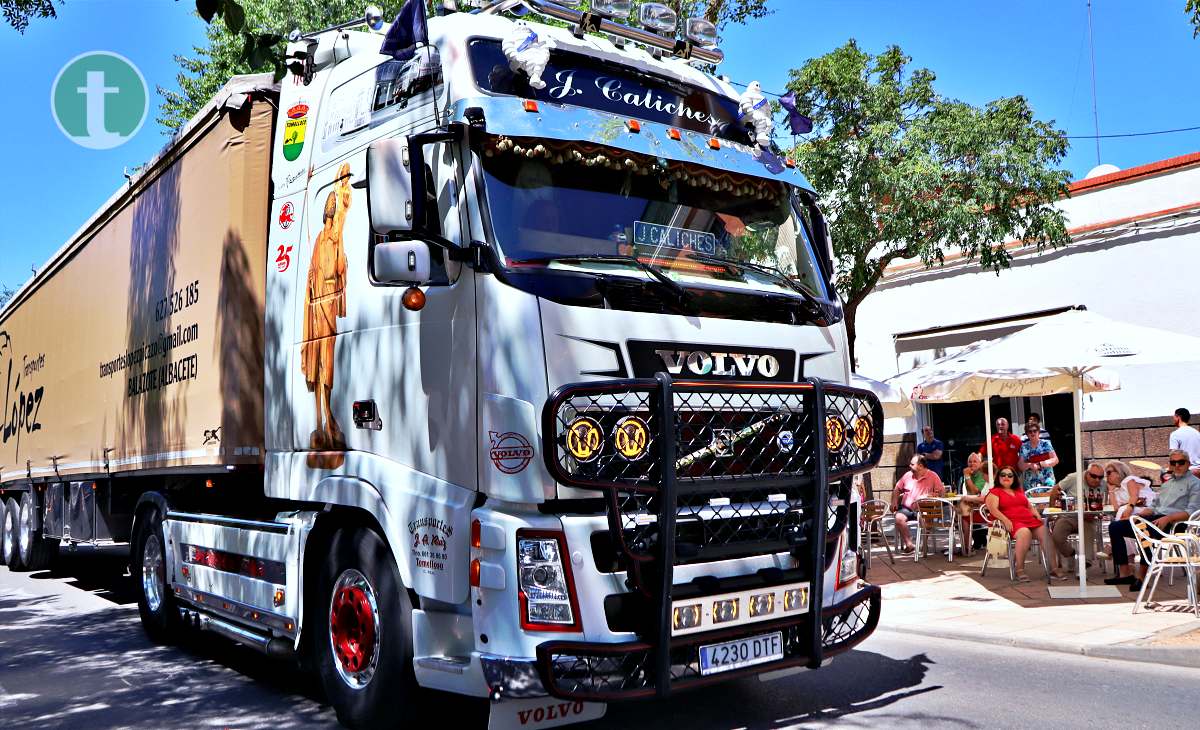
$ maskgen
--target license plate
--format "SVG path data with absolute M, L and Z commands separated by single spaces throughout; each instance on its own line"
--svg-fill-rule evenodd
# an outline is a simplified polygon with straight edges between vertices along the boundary
M 771 633 L 717 644 L 700 646 L 700 673 L 704 676 L 777 660 L 783 659 L 782 632 Z

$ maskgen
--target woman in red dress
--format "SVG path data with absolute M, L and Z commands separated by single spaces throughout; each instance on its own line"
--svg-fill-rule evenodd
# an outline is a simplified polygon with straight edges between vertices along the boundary
M 1035 536 L 1043 553 L 1047 542 L 1047 537 L 1045 525 L 1041 517 L 1031 505 L 1023 492 L 1016 483 L 1016 471 L 1010 467 L 1004 467 L 999 471 L 996 485 L 987 493 L 986 502 L 989 513 L 1004 526 L 1015 541 L 1015 574 L 1019 582 L 1031 582 L 1023 570 L 1024 561 L 1032 540 Z M 1057 580 L 1067 580 L 1066 576 L 1053 567 L 1052 576 Z

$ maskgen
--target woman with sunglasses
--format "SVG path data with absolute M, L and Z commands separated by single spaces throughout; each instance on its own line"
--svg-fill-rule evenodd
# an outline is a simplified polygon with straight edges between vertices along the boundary
M 1033 538 L 1037 538 L 1040 548 L 1044 552 L 1047 538 L 1045 525 L 1040 515 L 1031 505 L 1016 480 L 1016 471 L 1010 467 L 1004 467 L 999 471 L 996 484 L 987 494 L 985 500 L 990 514 L 1004 526 L 1015 542 L 1015 574 L 1018 582 L 1026 583 L 1031 582 L 1023 568 L 1025 559 Z M 1068 579 L 1057 568 L 1053 568 L 1051 574 L 1057 580 Z

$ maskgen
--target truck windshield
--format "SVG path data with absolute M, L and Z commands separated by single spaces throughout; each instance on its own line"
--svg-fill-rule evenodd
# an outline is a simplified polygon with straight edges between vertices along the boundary
M 619 263 L 588 262 L 575 256 L 626 256 L 656 267 L 680 283 L 787 292 L 795 284 L 818 298 L 829 298 L 814 255 L 811 234 L 789 187 L 780 182 L 663 160 L 596 145 L 523 138 L 491 137 L 485 142 L 482 158 L 493 229 L 502 258 L 509 262 L 568 260 L 572 265 L 587 268 L 619 268 Z

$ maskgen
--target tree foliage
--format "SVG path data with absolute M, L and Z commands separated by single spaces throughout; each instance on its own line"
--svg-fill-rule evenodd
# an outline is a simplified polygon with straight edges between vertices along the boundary
M 297 28 L 304 32 L 316 31 L 361 16 L 366 4 L 363 0 L 196 0 L 197 13 L 208 22 L 207 45 L 194 47 L 192 55 L 174 57 L 182 69 L 177 76 L 178 90 L 158 88 L 164 99 L 158 120 L 168 133 L 175 131 L 189 120 L 233 75 L 278 70 L 281 66 L 287 34 Z M 394 0 L 390 2 L 375 2 L 387 15 L 391 6 L 400 4 Z
M 4 284 L 0 284 L 0 310 L 4 307 L 11 298 L 15 295 L 16 291 Z
M 1189 16 L 1189 20 L 1194 28 L 1193 37 L 1200 35 L 1200 0 L 1187 0 L 1185 11 Z
M 57 18 L 54 0 L 0 0 L 0 7 L 7 22 L 20 33 L 24 33 L 32 18 Z
M 843 296 L 852 356 L 856 311 L 892 261 L 919 258 L 927 267 L 942 264 L 948 252 L 958 252 L 997 272 L 1009 265 L 1010 255 L 1003 242 L 1017 238 L 1039 249 L 1067 243 L 1065 221 L 1053 202 L 1067 194 L 1068 172 L 1057 168 L 1069 148 L 1064 133 L 1049 123 L 1037 120 L 1024 97 L 999 98 L 980 107 L 940 96 L 934 89 L 935 74 L 926 68 L 910 69 L 910 58 L 894 45 L 878 55 L 867 54 L 853 41 L 790 72 L 789 88 L 797 92 L 799 111 L 814 120 L 815 136 L 797 146 L 793 154 L 821 197 L 831 225 L 837 272 L 836 285 Z

